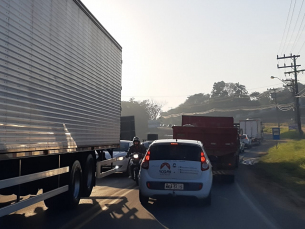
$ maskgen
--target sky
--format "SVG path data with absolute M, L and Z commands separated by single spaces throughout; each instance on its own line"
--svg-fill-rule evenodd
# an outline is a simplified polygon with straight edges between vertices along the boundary
M 250 93 L 256 91 L 263 92 L 268 88 L 281 87 L 282 83 L 277 79 L 271 80 L 270 75 L 286 80 L 284 72 L 292 69 L 278 69 L 276 65 L 290 65 L 290 59 L 282 60 L 277 60 L 277 55 L 300 55 L 296 63 L 302 65 L 299 69 L 305 69 L 305 0 L 182 0 L 81 0 L 84 4 L 122 47 L 123 64 L 122 69 L 122 101 L 128 101 L 131 97 L 138 101 L 146 99 L 151 99 L 163 105 L 163 111 L 176 107 L 186 100 L 188 96 L 198 93 L 211 93 L 214 82 L 223 81 L 244 84 Z M 299 74 L 300 83 L 305 83 L 305 75 Z

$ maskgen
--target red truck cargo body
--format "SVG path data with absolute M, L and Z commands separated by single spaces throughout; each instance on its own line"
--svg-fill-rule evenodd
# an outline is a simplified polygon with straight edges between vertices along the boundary
M 192 116 L 182 115 L 182 126 L 188 124 L 190 124 L 196 127 L 216 128 L 221 127 L 233 127 L 234 125 L 234 121 L 233 117 L 219 117 L 201 116 Z
M 213 128 L 197 127 L 193 127 L 173 126 L 173 139 L 184 139 L 197 140 L 202 142 L 208 156 L 217 156 L 215 157 L 223 156 L 237 152 L 239 148 L 239 140 L 238 133 L 236 128 Z

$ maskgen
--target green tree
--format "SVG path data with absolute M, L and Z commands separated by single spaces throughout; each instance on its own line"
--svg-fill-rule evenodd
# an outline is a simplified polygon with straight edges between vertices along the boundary
M 245 86 L 238 83 L 236 83 L 235 86 L 235 91 L 234 96 L 239 98 L 244 96 L 248 94 L 248 91 L 247 91 Z
M 224 81 L 218 81 L 220 82 L 216 82 L 213 84 L 213 88 L 211 93 L 211 97 L 223 97 L 228 96 L 228 92 L 225 90 L 226 84 Z
M 149 116 L 149 119 L 152 120 L 157 120 L 158 116 L 159 117 L 162 110 L 163 105 L 159 102 L 155 101 L 151 99 L 149 100 L 143 100 L 140 104 L 140 105 L 145 107 L 146 111 Z
M 257 99 L 258 101 L 260 97 L 260 93 L 255 91 L 256 92 L 253 92 L 249 95 L 251 100 L 257 101 Z
M 227 96 L 235 96 L 235 95 L 237 88 L 235 83 L 225 83 L 225 88 L 223 89 L 227 92 Z

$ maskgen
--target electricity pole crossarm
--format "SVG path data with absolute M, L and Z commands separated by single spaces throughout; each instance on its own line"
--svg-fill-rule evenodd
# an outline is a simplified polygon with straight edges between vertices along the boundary
M 280 69 L 281 68 L 294 68 L 294 65 L 291 64 L 290 66 L 286 66 L 284 63 L 284 66 L 280 66 L 278 65 L 276 66 Z M 299 67 L 302 65 L 298 65 L 295 67 Z
M 290 74 L 295 73 L 295 71 L 292 71 L 288 72 L 284 72 L 284 74 Z M 297 73 L 302 72 L 302 74 L 305 70 L 305 69 L 301 69 L 303 70 L 298 70 L 296 71 Z M 299 66 L 300 66 L 300 65 L 299 64 Z
M 299 55 L 294 55 L 290 54 L 290 56 L 285 56 L 285 53 L 283 57 L 278 57 L 278 56 L 277 54 L 277 59 L 281 59 L 294 58 L 294 57 L 297 58 L 301 56 Z

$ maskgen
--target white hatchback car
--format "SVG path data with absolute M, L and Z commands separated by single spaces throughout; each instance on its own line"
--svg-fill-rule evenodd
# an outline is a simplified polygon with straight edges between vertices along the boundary
M 139 198 L 142 205 L 146 205 L 149 201 L 149 197 L 156 198 L 164 196 L 181 196 L 196 197 L 203 205 L 211 205 L 211 190 L 213 178 L 212 171 L 212 166 L 206 154 L 200 141 L 188 140 L 165 139 L 163 140 L 155 140 L 150 146 L 142 162 L 139 177 Z
M 133 143 L 132 141 L 124 140 L 120 140 L 120 148 L 114 149 L 113 152 L 113 157 L 118 159 L 116 160 L 118 161 L 113 162 L 113 166 L 117 168 L 117 172 L 122 172 L 126 174 L 126 175 L 129 173 L 128 168 L 129 162 L 129 158 L 124 157 L 126 156 L 129 149 L 129 148 Z M 105 154 L 105 158 L 108 159 L 112 158 L 111 157 L 109 153 L 107 151 Z M 108 163 L 110 164 L 103 166 L 106 167 L 106 168 L 111 166 L 111 163 Z

